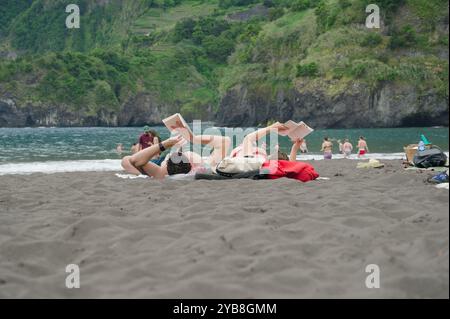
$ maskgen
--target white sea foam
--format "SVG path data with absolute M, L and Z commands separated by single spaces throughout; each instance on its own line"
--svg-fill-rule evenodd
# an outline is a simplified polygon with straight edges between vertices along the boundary
M 355 160 L 366 160 L 370 159 L 385 160 L 406 160 L 406 156 L 405 153 L 369 153 L 358 159 L 357 154 L 352 154 L 348 159 Z M 301 161 L 312 160 L 322 160 L 324 159 L 322 154 L 303 154 L 297 156 L 297 160 Z M 333 159 L 343 159 L 345 158 L 343 154 L 333 154 Z M 449 151 L 443 153 L 445 153 L 448 158 L 449 156 Z
M 0 175 L 18 174 L 23 175 L 35 173 L 47 173 L 80 172 L 114 171 L 121 171 L 122 169 L 119 160 L 106 159 L 108 160 L 89 160 L 67 161 L 32 162 L 28 163 L 6 164 L 0 164 Z
M 366 160 L 370 159 L 389 160 L 401 160 L 406 159 L 405 153 L 369 153 L 358 159 L 357 154 L 354 154 L 350 155 L 349 159 L 354 160 Z M 303 161 L 310 160 L 323 160 L 323 154 L 302 154 L 297 156 L 297 160 Z M 343 154 L 333 154 L 333 159 L 343 159 L 345 158 Z

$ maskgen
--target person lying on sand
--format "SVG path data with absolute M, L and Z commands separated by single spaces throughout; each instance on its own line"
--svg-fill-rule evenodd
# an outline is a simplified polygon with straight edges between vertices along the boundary
M 297 160 L 297 153 L 300 151 L 302 154 L 302 144 L 304 143 L 304 139 L 297 139 L 291 142 L 293 143 L 293 144 L 289 155 L 281 151 L 279 145 L 275 145 L 275 154 L 272 155 L 267 158 L 270 160 L 283 160 L 287 161 L 296 162 Z
M 289 157 L 283 153 L 278 150 L 278 159 L 270 159 L 262 164 L 261 170 L 266 178 L 271 179 L 276 179 L 280 178 L 285 177 L 298 180 L 304 182 L 308 182 L 317 179 L 319 175 L 311 164 L 303 162 L 297 161 L 296 157 L 298 152 L 301 148 L 302 142 L 303 144 L 303 139 L 295 139 L 293 143 Z
M 191 137 L 192 144 L 198 144 L 207 145 L 213 148 L 211 154 L 205 159 L 195 152 L 176 152 L 166 157 L 160 166 L 149 161 L 158 153 L 175 146 L 179 147 L 187 141 L 181 136 L 172 137 L 162 142 L 157 145 L 153 145 L 130 156 L 127 156 L 122 159 L 122 167 L 129 173 L 137 175 L 144 174 L 159 179 L 163 179 L 166 175 L 182 174 L 186 174 L 201 167 L 214 167 L 226 156 L 231 145 L 231 141 L 229 137 L 210 135 L 200 135 Z M 256 141 L 273 131 L 276 132 L 284 132 L 289 129 L 282 124 L 278 122 L 264 128 L 260 129 L 247 135 L 244 139 L 242 144 L 236 148 L 231 153 L 231 157 L 262 157 L 267 160 L 267 155 L 265 151 L 255 146 Z
M 275 153 L 269 156 L 268 159 L 271 160 L 289 160 L 289 156 L 285 153 L 281 151 L 279 144 L 276 144 L 274 148 Z

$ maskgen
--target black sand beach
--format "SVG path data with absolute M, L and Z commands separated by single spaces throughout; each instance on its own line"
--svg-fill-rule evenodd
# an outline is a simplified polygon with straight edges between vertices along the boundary
M 82 173 L 18 175 L 0 176 L 0 298 L 291 298 L 449 298 L 449 192 L 425 183 L 428 173 L 404 171 L 400 161 L 385 161 L 385 169 L 356 169 L 356 161 L 334 160 L 312 162 L 322 177 L 331 178 L 304 184 L 295 180 L 255 181 L 248 180 L 218 181 L 157 181 L 146 179 L 126 180 L 116 177 L 114 173 Z M 67 264 L 79 264 L 81 275 L 81 289 L 67 289 L 65 285 Z M 365 266 L 376 263 L 380 269 L 381 288 L 367 289 Z

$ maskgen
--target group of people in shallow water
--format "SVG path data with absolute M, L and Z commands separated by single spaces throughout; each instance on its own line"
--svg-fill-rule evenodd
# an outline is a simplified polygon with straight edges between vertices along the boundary
M 339 147 L 339 153 L 343 154 L 345 158 L 349 158 L 353 151 L 353 146 L 347 137 L 346 139 L 342 140 L 337 140 Z M 325 137 L 322 144 L 321 152 L 323 152 L 324 159 L 332 159 L 333 153 L 333 141 L 329 137 Z M 361 136 L 360 135 L 357 146 L 358 149 L 357 156 L 361 157 L 368 153 L 369 151 L 367 143 L 365 137 Z

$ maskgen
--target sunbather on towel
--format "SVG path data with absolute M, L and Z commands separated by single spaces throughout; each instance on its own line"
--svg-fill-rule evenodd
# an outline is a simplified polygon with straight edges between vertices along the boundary
M 159 179 L 161 179 L 168 175 L 181 174 L 186 174 L 203 166 L 213 167 L 217 165 L 228 153 L 231 142 L 229 137 L 210 135 L 201 135 L 197 136 L 193 136 L 190 142 L 197 144 L 207 145 L 213 148 L 211 154 L 205 159 L 195 152 L 176 152 L 167 156 L 163 163 L 159 166 L 148 161 L 157 154 L 178 145 L 182 145 L 186 141 L 180 136 L 170 138 L 162 142 L 157 145 L 153 145 L 135 154 L 123 158 L 122 163 L 122 167 L 129 173 L 137 175 L 144 174 Z M 277 132 L 282 132 L 288 129 L 282 124 L 277 122 L 272 125 L 248 134 L 244 139 L 242 144 L 232 151 L 233 157 L 258 156 L 262 156 L 267 160 L 267 154 L 254 145 L 257 140 L 267 135 L 272 131 Z M 182 133 L 181 135 L 187 135 Z
M 291 148 L 290 155 L 288 155 L 280 150 L 279 144 L 275 146 L 275 154 L 270 155 L 267 159 L 270 160 L 283 160 L 287 161 L 296 162 L 297 160 L 297 155 L 298 151 L 305 153 L 302 151 L 302 147 L 304 144 L 304 139 L 297 139 L 291 142 L 293 143 L 293 144 Z
M 203 179 L 216 180 L 234 178 L 268 179 L 276 179 L 284 177 L 298 180 L 304 182 L 308 182 L 317 179 L 319 175 L 311 164 L 303 162 L 297 162 L 296 157 L 302 143 L 301 139 L 294 141 L 291 150 L 290 156 L 280 151 L 278 146 L 275 147 L 275 150 L 278 154 L 271 155 L 268 159 L 266 158 L 259 171 L 260 172 L 251 171 L 244 173 L 237 174 L 233 176 L 224 176 L 213 174 L 196 174 L 196 179 Z

